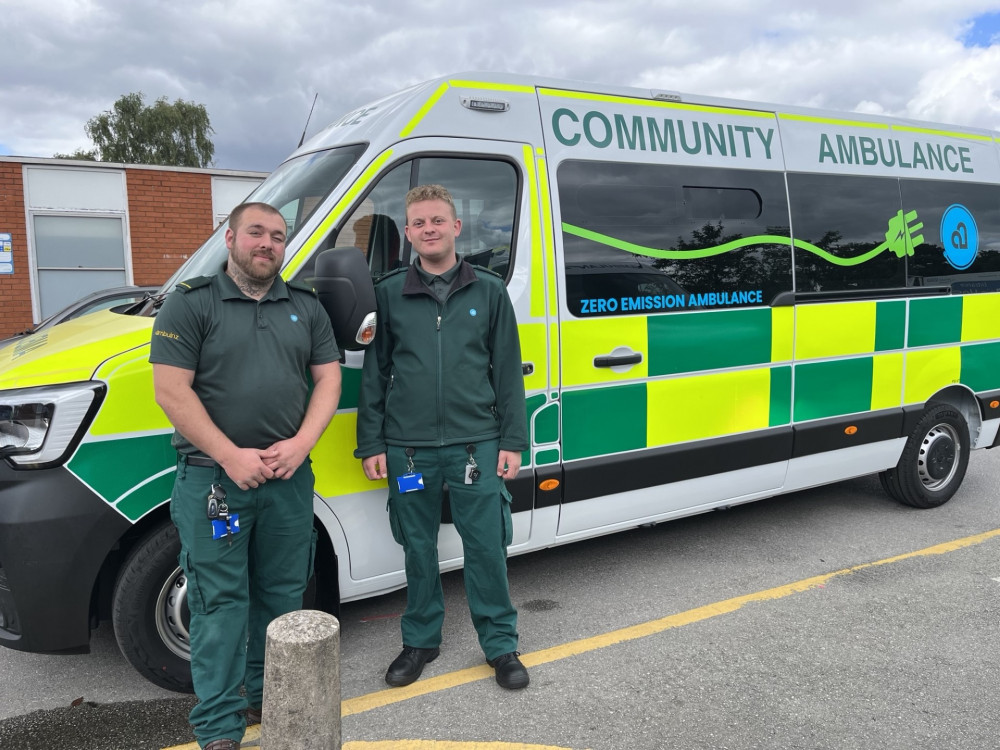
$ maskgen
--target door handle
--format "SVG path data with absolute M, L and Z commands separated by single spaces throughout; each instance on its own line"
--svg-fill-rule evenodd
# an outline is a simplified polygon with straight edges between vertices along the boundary
M 627 353 L 600 355 L 595 356 L 593 361 L 594 367 L 608 368 L 638 364 L 642 362 L 643 357 L 641 352 L 629 352 Z

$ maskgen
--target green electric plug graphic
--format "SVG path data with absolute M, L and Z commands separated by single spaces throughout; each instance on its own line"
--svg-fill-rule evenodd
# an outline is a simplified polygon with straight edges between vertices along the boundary
M 885 234 L 887 247 L 898 257 L 913 256 L 915 251 L 915 246 L 923 243 L 924 239 L 922 235 L 914 234 L 923 228 L 923 222 L 917 223 L 917 211 L 910 211 L 904 215 L 901 209 L 888 223 L 888 228 Z

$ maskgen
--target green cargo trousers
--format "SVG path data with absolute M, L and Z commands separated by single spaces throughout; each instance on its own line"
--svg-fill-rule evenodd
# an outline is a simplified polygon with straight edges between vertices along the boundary
M 387 452 L 390 523 L 394 539 L 404 547 L 407 584 L 407 605 L 401 621 L 403 645 L 419 648 L 435 648 L 441 644 L 444 613 L 444 601 L 438 562 L 438 533 L 441 522 L 442 485 L 448 483 L 452 517 L 463 542 L 465 589 L 471 616 L 482 650 L 488 659 L 516 650 L 518 640 L 516 611 L 510 600 L 507 575 L 506 549 L 512 538 L 510 497 L 497 474 L 498 440 L 476 442 L 474 456 L 481 474 L 472 484 L 465 484 L 465 469 L 469 456 L 465 444 L 433 448 L 416 448 L 412 458 L 415 472 L 422 474 L 424 490 L 404 493 L 399 491 L 396 478 L 408 472 L 408 458 L 403 447 L 389 446 Z
M 190 615 L 191 665 L 194 688 L 199 701 L 188 716 L 200 746 L 217 739 L 241 740 L 245 730 L 245 708 L 262 706 L 264 655 L 267 624 L 282 614 L 301 609 L 302 598 L 312 567 L 315 545 L 313 525 L 313 472 L 307 459 L 289 479 L 269 481 L 255 489 L 241 491 L 220 468 L 189 466 L 182 457 L 178 462 L 170 511 L 181 540 L 179 563 L 185 572 Z M 238 514 L 240 531 L 229 538 L 212 539 L 212 525 L 207 516 L 207 497 L 214 481 L 225 488 L 230 513 Z

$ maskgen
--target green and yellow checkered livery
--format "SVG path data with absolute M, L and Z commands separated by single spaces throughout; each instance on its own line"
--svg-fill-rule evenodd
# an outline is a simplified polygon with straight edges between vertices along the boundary
M 563 394 L 563 459 L 571 460 L 749 432 L 801 422 L 921 404 L 947 385 L 962 384 L 976 392 L 1000 388 L 1000 343 L 993 340 L 995 321 L 1000 319 L 1000 293 L 965 296 L 809 304 L 799 306 L 571 320 L 562 325 Z M 645 354 L 641 363 L 622 373 L 593 366 L 594 358 L 622 345 Z

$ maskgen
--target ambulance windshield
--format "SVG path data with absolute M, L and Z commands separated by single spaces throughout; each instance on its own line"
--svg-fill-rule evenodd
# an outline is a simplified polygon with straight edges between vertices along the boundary
M 246 202 L 265 202 L 279 209 L 284 216 L 288 226 L 287 240 L 290 244 L 296 234 L 326 197 L 339 183 L 365 150 L 364 143 L 324 151 L 305 154 L 283 163 L 252 193 L 246 198 Z M 226 258 L 225 233 L 227 223 L 223 223 L 191 258 L 186 261 L 161 288 L 161 292 L 171 290 L 181 280 L 219 272 Z

